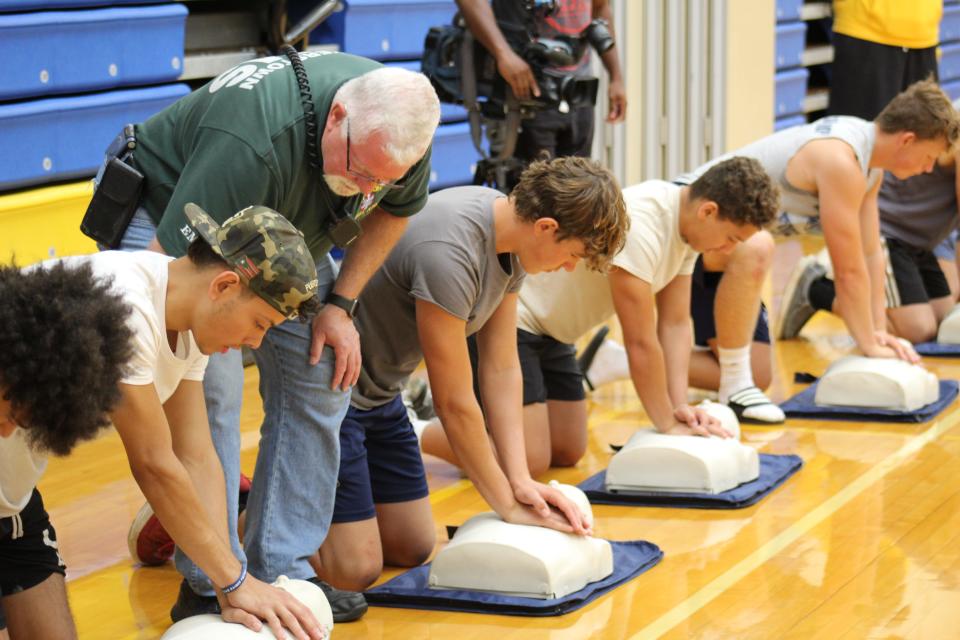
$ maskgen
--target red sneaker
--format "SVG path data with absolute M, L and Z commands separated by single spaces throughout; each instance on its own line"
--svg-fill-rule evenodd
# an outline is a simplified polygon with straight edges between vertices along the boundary
M 149 503 L 144 503 L 135 517 L 128 532 L 128 549 L 133 559 L 147 566 L 162 565 L 173 557 L 175 546 L 174 542 L 155 515 Z
M 145 503 L 138 512 L 133 521 L 128 533 L 128 548 L 132 558 L 146 566 L 155 566 L 164 564 L 172 558 L 175 550 L 175 543 L 155 515 L 149 503 Z M 239 501 L 242 509 L 246 502 L 246 498 L 252 485 L 251 479 L 241 473 L 239 485 Z

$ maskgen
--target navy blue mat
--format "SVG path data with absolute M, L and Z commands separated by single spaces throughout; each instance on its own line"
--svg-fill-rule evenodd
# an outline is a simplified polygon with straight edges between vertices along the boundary
M 559 616 L 578 609 L 656 565 L 663 558 L 663 552 L 654 544 L 643 540 L 625 542 L 611 541 L 613 556 L 613 573 L 605 579 L 587 585 L 584 589 L 562 598 L 545 600 L 474 591 L 433 589 L 428 586 L 429 565 L 414 568 L 364 593 L 367 603 L 376 606 L 526 616 Z
M 717 494 L 662 492 L 652 491 L 635 494 L 628 494 L 608 492 L 605 488 L 605 470 L 576 485 L 584 491 L 592 504 L 712 509 L 738 509 L 753 505 L 779 486 L 802 467 L 803 461 L 799 456 L 791 455 L 759 454 L 760 472 L 757 480 L 745 483 L 725 492 Z
M 922 356 L 941 357 L 960 357 L 960 344 L 949 344 L 934 342 L 927 342 L 914 345 L 915 350 Z
M 938 400 L 914 411 L 910 412 L 871 408 L 849 407 L 829 407 L 816 405 L 814 400 L 817 383 L 813 383 L 806 389 L 780 405 L 787 417 L 850 421 L 887 422 L 919 423 L 931 420 L 951 404 L 958 394 L 958 382 L 954 380 L 940 380 L 940 396 Z

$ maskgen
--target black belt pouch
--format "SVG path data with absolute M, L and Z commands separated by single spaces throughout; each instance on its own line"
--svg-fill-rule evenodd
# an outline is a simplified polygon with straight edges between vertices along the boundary
M 143 186 L 144 176 L 137 169 L 114 157 L 107 164 L 99 184 L 81 222 L 80 229 L 84 234 L 111 249 L 116 249 L 119 245 L 128 225 L 138 206 Z

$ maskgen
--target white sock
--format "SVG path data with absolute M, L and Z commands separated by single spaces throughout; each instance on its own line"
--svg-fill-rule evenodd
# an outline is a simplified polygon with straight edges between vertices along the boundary
M 720 370 L 719 400 L 723 403 L 728 402 L 731 395 L 741 390 L 755 385 L 752 376 L 750 356 L 750 344 L 746 346 L 732 349 L 718 348 L 718 354 Z
M 752 375 L 750 356 L 750 345 L 741 348 L 731 349 L 718 348 L 721 375 L 719 397 L 721 402 L 728 403 L 732 400 L 744 406 L 742 417 L 763 422 L 776 423 L 785 421 L 785 415 L 780 407 L 771 402 L 760 389 L 756 387 Z
M 425 429 L 432 421 L 430 420 L 423 420 L 418 417 L 414 409 L 408 406 L 407 408 L 408 418 L 414 431 L 419 443 L 422 443 L 423 434 Z
M 595 388 L 607 383 L 630 378 L 629 365 L 625 348 L 615 340 L 607 339 L 600 346 L 587 372 L 587 377 Z
M 425 430 L 432 422 L 431 420 L 425 420 L 417 419 L 412 421 L 412 425 L 419 442 L 422 444 L 423 435 Z

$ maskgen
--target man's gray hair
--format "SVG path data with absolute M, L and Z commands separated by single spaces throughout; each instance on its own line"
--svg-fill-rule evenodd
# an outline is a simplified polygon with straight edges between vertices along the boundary
M 440 104 L 435 91 L 427 78 L 423 74 L 400 68 L 382 67 L 347 81 L 336 93 L 334 99 L 344 105 L 351 120 L 351 135 L 358 143 L 377 131 L 385 135 L 384 151 L 393 162 L 403 166 L 410 166 L 421 159 L 431 142 L 440 118 Z

